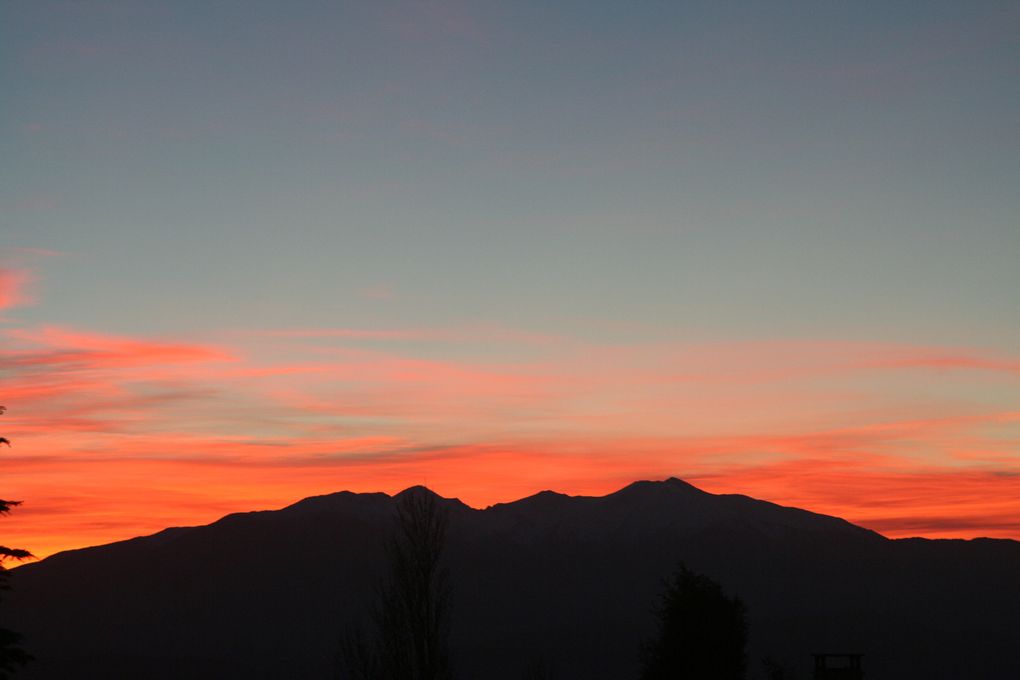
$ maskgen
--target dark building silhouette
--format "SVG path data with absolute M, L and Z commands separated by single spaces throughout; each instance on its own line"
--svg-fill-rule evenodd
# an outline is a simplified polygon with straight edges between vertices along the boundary
M 861 661 L 863 654 L 845 653 L 836 654 L 832 653 L 814 654 L 814 680 L 860 680 L 864 677 Z

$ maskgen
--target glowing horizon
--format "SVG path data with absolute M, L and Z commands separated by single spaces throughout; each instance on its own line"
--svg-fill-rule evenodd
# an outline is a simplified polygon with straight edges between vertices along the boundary
M 4 523 L 11 543 L 29 545 L 39 554 L 133 537 L 170 526 L 204 524 L 230 512 L 280 507 L 308 496 L 344 490 L 393 492 L 420 483 L 479 508 L 549 489 L 573 495 L 603 495 L 639 479 L 680 477 L 715 493 L 738 493 L 842 517 L 892 537 L 1020 537 L 1020 468 L 1010 455 L 1020 429 L 1020 412 L 993 404 L 948 406 L 936 398 L 956 392 L 1010 393 L 1020 369 L 1017 359 L 968 349 L 821 341 L 695 344 L 652 343 L 602 345 L 505 329 L 288 329 L 216 333 L 216 342 L 117 336 L 64 327 L 23 324 L 9 317 L 3 335 L 5 430 L 14 445 L 3 458 L 7 494 L 28 502 Z M 511 344 L 521 352 L 513 361 L 435 359 L 415 355 L 423 341 L 433 353 L 436 345 Z M 30 300 L 27 272 L 7 271 L 2 300 Z M 932 403 L 918 403 L 915 390 L 924 385 Z

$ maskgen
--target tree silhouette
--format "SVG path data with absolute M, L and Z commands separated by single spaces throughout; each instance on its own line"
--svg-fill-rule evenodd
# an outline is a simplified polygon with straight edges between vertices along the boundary
M 746 647 L 747 629 L 744 606 L 740 599 L 727 597 L 719 584 L 708 577 L 694 572 L 681 563 L 664 590 L 657 613 L 659 631 L 657 639 L 646 646 L 642 680 L 743 680 L 746 672 Z
M 4 627 L 0 626 L 0 680 L 7 680 L 20 667 L 32 660 L 31 656 L 20 647 L 21 635 Z M 0 591 L 9 589 L 7 568 L 6 563 L 11 560 L 21 561 L 33 556 L 29 551 L 17 548 L 12 548 L 0 545 Z M 0 515 L 8 514 L 12 507 L 20 505 L 21 501 L 16 501 L 0 499 Z M 10 447 L 10 441 L 0 436 L 0 442 Z M 6 407 L 0 406 L 0 416 L 6 411 Z
M 389 571 L 379 590 L 379 600 L 373 615 L 375 638 L 370 641 L 362 630 L 350 631 L 342 642 L 341 657 L 347 676 L 357 680 L 447 680 L 452 677 L 448 644 L 451 596 L 448 573 L 442 562 L 448 519 L 447 510 L 440 506 L 435 495 L 423 488 L 413 488 L 404 492 L 397 501 L 397 518 L 394 536 L 387 548 Z

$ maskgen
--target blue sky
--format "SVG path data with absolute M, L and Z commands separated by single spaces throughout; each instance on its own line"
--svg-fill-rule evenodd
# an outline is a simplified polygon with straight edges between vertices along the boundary
M 230 314 L 239 324 L 456 322 L 468 319 L 595 332 L 588 324 L 606 319 L 720 339 L 736 334 L 829 336 L 978 343 L 1004 348 L 1016 346 L 1019 148 L 1018 14 L 1011 3 L 884 3 L 880 8 L 842 3 L 648 3 L 642 4 L 548 3 L 30 3 L 9 4 L 4 22 L 4 245 L 69 252 L 46 278 L 51 313 L 131 331 L 206 330 Z M 381 307 L 369 290 L 389 290 L 392 304 Z

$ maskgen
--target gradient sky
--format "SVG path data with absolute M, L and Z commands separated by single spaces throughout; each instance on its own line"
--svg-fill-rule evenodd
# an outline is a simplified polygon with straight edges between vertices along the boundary
M 1015 2 L 337 2 L 51 2 L 5 1 L 0 11 L 0 402 L 8 407 L 0 431 L 15 443 L 0 459 L 3 496 L 26 500 L 3 524 L 4 541 L 43 555 L 344 489 L 395 491 L 420 482 L 479 507 L 551 488 L 570 493 L 605 493 L 635 479 L 680 476 L 710 491 L 742 493 L 846 517 L 890 536 L 1020 536 L 1020 9 Z

